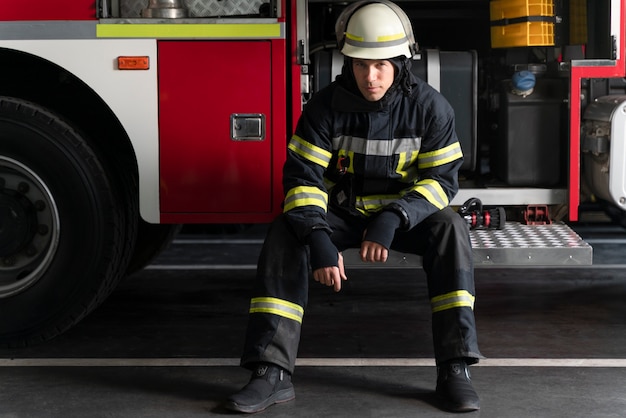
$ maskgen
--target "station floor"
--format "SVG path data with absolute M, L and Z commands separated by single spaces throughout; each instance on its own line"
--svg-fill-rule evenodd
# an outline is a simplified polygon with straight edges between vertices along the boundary
M 246 383 L 250 373 L 237 366 L 246 324 L 255 253 L 260 246 L 255 236 L 235 244 L 196 236 L 181 236 L 152 266 L 124 280 L 103 305 L 68 332 L 44 344 L 25 348 L 0 350 L 0 418 L 29 417 L 199 417 L 235 415 L 222 408 L 223 399 Z M 481 397 L 481 410 L 461 416 L 500 418 L 545 417 L 626 417 L 626 269 L 623 246 L 610 244 L 597 254 L 603 264 L 582 268 L 489 268 L 476 270 L 476 314 L 479 342 L 486 359 L 471 369 L 474 384 Z M 433 359 L 429 308 L 424 273 L 415 269 L 350 268 L 344 289 L 336 294 L 312 281 L 294 381 L 296 401 L 274 406 L 257 415 L 265 417 L 445 417 L 458 415 L 441 410 L 434 395 L 436 371 Z

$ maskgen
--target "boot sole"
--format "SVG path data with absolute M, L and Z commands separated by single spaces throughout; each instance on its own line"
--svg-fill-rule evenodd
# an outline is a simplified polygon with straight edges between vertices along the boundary
M 295 392 L 293 387 L 291 387 L 277 392 L 260 403 L 253 405 L 240 405 L 233 401 L 229 401 L 224 405 L 226 409 L 233 411 L 245 413 L 254 413 L 262 411 L 272 405 L 276 404 L 285 403 L 295 399 Z
M 473 403 L 475 402 L 470 402 L 462 404 L 455 404 L 451 403 L 444 397 L 438 394 L 438 397 L 442 408 L 450 412 L 469 412 L 476 411 L 480 410 L 480 402 Z

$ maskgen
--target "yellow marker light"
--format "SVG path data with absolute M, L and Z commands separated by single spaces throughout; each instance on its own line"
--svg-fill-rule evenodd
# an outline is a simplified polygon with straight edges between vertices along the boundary
M 119 56 L 117 60 L 118 62 L 118 70 L 148 70 L 150 66 L 149 63 L 149 56 Z

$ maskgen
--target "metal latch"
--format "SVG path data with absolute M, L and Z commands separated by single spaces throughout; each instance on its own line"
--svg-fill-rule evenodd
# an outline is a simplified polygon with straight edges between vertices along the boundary
M 239 141 L 260 141 L 265 139 L 266 128 L 265 127 L 265 114 L 231 114 L 230 120 L 231 130 L 230 134 L 232 140 Z

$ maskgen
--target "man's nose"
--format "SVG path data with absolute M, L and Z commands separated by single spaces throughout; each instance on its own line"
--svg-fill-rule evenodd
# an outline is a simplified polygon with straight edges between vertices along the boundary
M 368 67 L 367 74 L 367 79 L 368 81 L 372 81 L 376 80 L 376 69 L 373 67 Z

